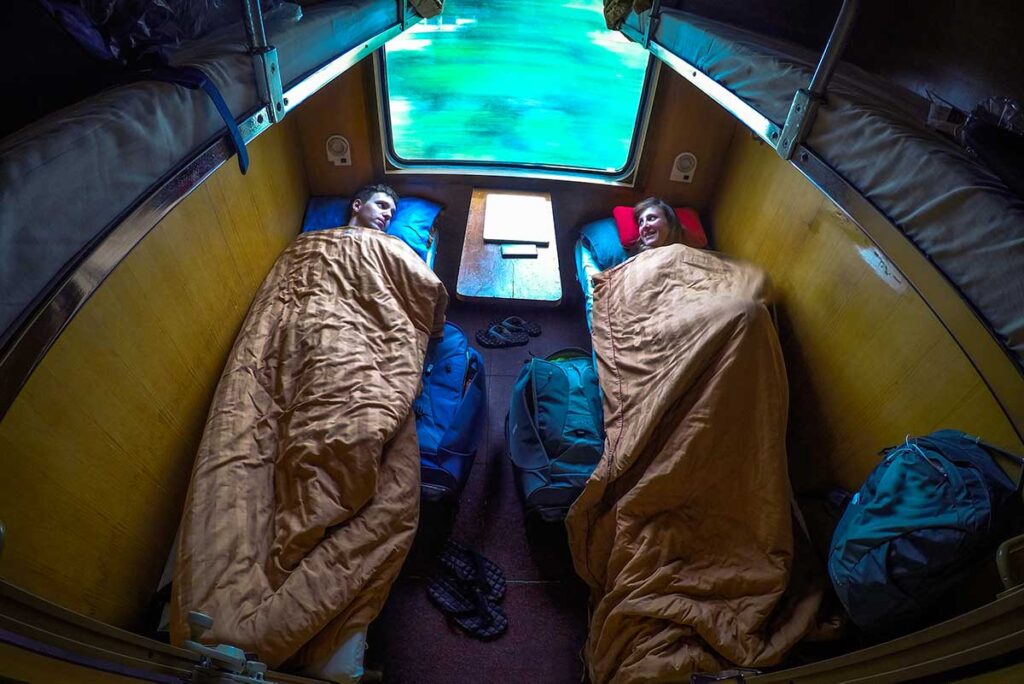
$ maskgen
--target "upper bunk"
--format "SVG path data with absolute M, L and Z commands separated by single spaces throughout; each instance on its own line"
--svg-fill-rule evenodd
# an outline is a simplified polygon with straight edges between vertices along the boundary
M 729 111 L 805 175 L 858 223 L 907 277 L 972 360 L 1018 426 L 1024 425 L 1024 406 L 1017 390 L 1024 359 L 1024 201 L 996 174 L 953 139 L 928 126 L 929 100 L 851 64 L 837 61 L 853 21 L 857 3 L 846 0 L 824 52 L 655 2 L 652 10 L 627 15 L 621 30 Z M 812 95 L 812 80 L 827 87 L 822 98 Z
M 61 328 L 112 268 L 176 203 L 234 153 L 225 119 L 206 92 L 143 76 L 51 113 L 0 140 L 0 357 L 5 373 L 0 385 L 0 414 Z M 169 59 L 171 67 L 196 66 L 214 83 L 237 126 L 241 142 L 246 144 L 337 76 L 421 18 L 404 0 L 339 0 L 301 6 L 286 2 L 263 14 L 258 2 L 241 3 L 256 13 L 174 49 Z M 266 68 L 279 71 L 277 88 L 260 83 L 260 45 L 276 48 L 276 58 Z

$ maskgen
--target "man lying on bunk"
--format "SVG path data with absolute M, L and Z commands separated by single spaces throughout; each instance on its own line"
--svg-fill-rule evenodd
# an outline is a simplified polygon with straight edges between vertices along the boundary
M 442 330 L 448 297 L 442 283 L 415 252 L 385 231 L 396 210 L 397 194 L 385 185 L 371 185 L 355 193 L 349 225 L 363 230 L 303 231 L 281 254 L 255 296 L 223 371 L 210 409 L 184 509 L 172 600 L 172 641 L 188 638 L 187 611 L 200 610 L 215 619 L 204 640 L 238 645 L 272 665 L 316 672 L 362 633 L 378 613 L 412 543 L 419 516 L 419 452 L 412 402 L 417 394 L 428 338 Z
M 351 214 L 348 226 L 369 228 L 385 232 L 395 213 L 399 196 L 390 186 L 383 184 L 366 185 L 354 195 L 351 206 Z

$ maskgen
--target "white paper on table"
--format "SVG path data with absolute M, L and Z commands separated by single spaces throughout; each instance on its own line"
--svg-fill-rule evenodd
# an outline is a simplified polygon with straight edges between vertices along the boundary
M 527 242 L 545 246 L 549 244 L 553 231 L 553 218 L 550 199 L 545 196 L 504 193 L 489 193 L 486 198 L 483 237 L 485 242 Z

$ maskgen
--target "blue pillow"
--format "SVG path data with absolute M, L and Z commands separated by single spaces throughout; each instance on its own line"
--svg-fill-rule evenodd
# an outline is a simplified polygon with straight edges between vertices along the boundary
M 625 261 L 629 257 L 620 241 L 617 226 L 614 218 L 606 218 L 585 225 L 581 230 L 581 238 L 602 271 Z
M 431 228 L 443 206 L 428 200 L 416 197 L 402 197 L 397 205 L 395 214 L 389 225 L 387 233 L 398 237 L 408 244 L 422 259 L 427 260 L 428 244 Z M 351 203 L 348 199 L 340 197 L 310 197 L 302 227 L 302 232 L 333 228 L 348 225 Z

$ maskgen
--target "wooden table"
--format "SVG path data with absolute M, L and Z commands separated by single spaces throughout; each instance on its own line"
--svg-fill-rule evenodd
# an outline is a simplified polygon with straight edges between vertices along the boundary
M 473 189 L 457 284 L 456 296 L 461 300 L 518 303 L 531 303 L 550 306 L 559 305 L 562 297 L 561 279 L 553 218 L 545 216 L 539 229 L 546 232 L 549 238 L 547 247 L 537 247 L 537 258 L 503 258 L 500 243 L 485 243 L 483 237 L 488 193 L 508 194 L 512 191 Z M 520 195 L 546 198 L 550 209 L 550 195 L 546 193 L 514 193 Z

